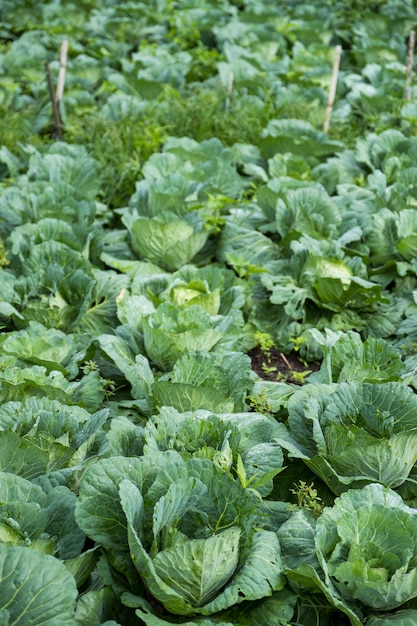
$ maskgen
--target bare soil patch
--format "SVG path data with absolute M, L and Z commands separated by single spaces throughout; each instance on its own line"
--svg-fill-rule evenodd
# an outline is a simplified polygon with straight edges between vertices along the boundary
M 314 371 L 320 370 L 320 363 L 306 363 L 299 359 L 299 355 L 294 351 L 286 355 L 276 349 L 272 348 L 266 353 L 262 351 L 258 346 L 248 353 L 252 361 L 252 369 L 257 373 L 259 377 L 265 380 L 276 381 L 281 381 L 298 384 L 303 384 L 305 376 Z

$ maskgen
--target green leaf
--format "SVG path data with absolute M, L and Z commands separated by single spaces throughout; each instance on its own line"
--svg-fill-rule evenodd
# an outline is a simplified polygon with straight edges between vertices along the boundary
M 416 622 L 417 618 L 417 610 L 409 609 L 405 609 L 387 615 L 370 617 L 370 619 L 366 622 L 367 626 L 414 626 Z
M 57 370 L 67 375 L 74 377 L 78 373 L 77 360 L 76 356 L 77 352 L 77 346 L 72 337 L 56 329 L 49 329 L 42 325 L 36 322 L 29 322 L 28 326 L 23 330 L 17 331 L 7 334 L 1 344 L 2 350 L 7 354 L 12 355 L 26 362 L 45 366 L 48 371 Z
M 153 395 L 158 406 L 172 406 L 183 412 L 204 409 L 213 411 L 226 412 L 233 411 L 234 407 L 233 400 L 224 395 L 215 389 L 207 387 L 198 387 L 187 384 L 163 381 L 159 381 L 153 385 Z
M 4 472 L 9 472 L 20 476 L 29 480 L 31 480 L 43 474 L 47 473 L 49 458 L 48 452 L 43 450 L 29 441 L 21 438 L 16 433 L 5 431 L 0 431 L 0 470 Z
M 81 463 L 93 446 L 98 433 L 109 415 L 107 410 L 100 411 L 92 415 L 87 411 L 79 406 L 66 404 L 46 398 L 29 397 L 26 401 L 19 402 L 15 401 L 5 402 L 0 408 L 0 431 L 13 431 L 21 438 L 22 446 L 27 442 L 36 446 L 39 450 L 48 454 L 47 471 L 53 471 Z
M 283 570 L 278 539 L 274 532 L 266 531 L 257 531 L 253 537 L 253 541 L 242 567 L 237 571 L 233 578 L 222 592 L 215 598 L 201 609 L 202 614 L 207 615 L 231 607 L 244 601 L 257 600 L 271 595 L 273 591 L 280 591 L 284 586 L 286 581 L 283 575 Z
M 134 355 L 132 350 L 123 338 L 116 335 L 102 334 L 97 337 L 97 341 L 103 351 L 114 363 L 123 374 L 132 387 L 132 394 L 133 398 L 140 400 L 144 410 L 149 410 L 151 406 L 151 391 L 154 379 L 149 363 L 145 356 L 140 354 Z
M 392 381 L 399 380 L 406 369 L 402 359 L 400 351 L 385 340 L 370 336 L 363 342 L 359 334 L 353 331 L 338 334 L 331 340 L 330 330 L 326 328 L 326 339 L 316 328 L 309 331 L 322 347 L 324 354 L 324 361 L 319 374 L 315 374 L 310 380 L 326 382 L 360 381 L 367 382 Z M 331 372 L 328 380 L 325 380 L 329 372 L 329 367 Z
M 287 521 L 282 524 L 277 532 L 282 550 L 283 558 L 283 562 L 286 569 L 295 569 L 301 565 L 308 564 L 315 568 L 318 565 L 315 542 L 315 518 L 310 514 L 302 510 L 296 510 Z
M 41 554 L 23 547 L 8 546 L 0 544 L 0 584 L 1 588 L 0 611 L 9 615 L 8 624 L 17 624 L 38 626 L 57 626 L 57 615 L 61 626 L 73 626 L 74 620 L 77 591 L 74 580 L 62 563 L 53 557 Z
M 269 238 L 253 229 L 248 227 L 241 223 L 228 220 L 222 231 L 218 244 L 217 251 L 217 255 L 218 259 L 232 266 L 240 277 L 249 276 L 267 271 L 268 266 L 278 259 L 280 255 L 278 246 Z
M 92 272 L 95 282 L 88 305 L 83 315 L 72 328 L 75 331 L 83 333 L 94 337 L 102 333 L 111 332 L 117 324 L 117 299 L 129 283 L 128 277 L 123 275 L 117 274 L 110 271 L 93 270 Z
M 282 590 L 277 592 L 273 592 L 271 596 L 265 598 L 260 601 L 248 604 L 244 610 L 237 606 L 230 614 L 236 620 L 238 620 L 239 626 L 288 626 L 294 613 L 294 606 L 298 597 L 287 588 Z
M 292 239 L 304 234 L 319 238 L 333 238 L 337 233 L 337 227 L 341 218 L 334 202 L 321 186 L 317 184 L 312 184 L 307 187 L 287 191 L 284 198 L 277 201 L 276 217 L 277 231 L 284 240 L 288 235 Z
M 300 154 L 307 154 L 318 157 L 329 155 L 339 151 L 342 146 L 340 142 L 329 139 L 326 133 L 314 129 L 312 125 L 303 120 L 295 119 L 272 119 L 262 133 L 263 137 L 259 147 L 263 156 L 267 158 L 272 157 L 276 152 Z
M 154 613 L 154 609 L 147 601 L 139 597 L 134 597 L 125 593 L 122 599 L 128 606 L 139 607 L 136 611 L 136 615 L 148 626 L 165 626 L 168 624 L 176 623 L 182 626 L 235 626 L 234 622 L 226 621 L 223 618 L 215 616 L 211 618 L 201 617 L 195 617 L 190 619 L 177 617 L 175 622 L 172 622 L 171 616 L 165 618 Z
M 113 458 L 100 460 L 89 468 L 81 481 L 80 490 L 76 511 L 76 518 L 79 525 L 87 535 L 110 550 L 124 553 L 128 552 L 127 529 L 126 519 L 120 504 L 115 504 L 119 501 L 118 488 L 122 480 L 130 476 L 135 480 L 142 481 L 144 464 L 140 458 L 114 457 Z M 152 472 L 156 473 L 156 466 Z
M 315 568 L 308 564 L 303 564 L 295 569 L 285 571 L 286 575 L 291 585 L 302 590 L 304 597 L 309 593 L 313 593 L 315 598 L 318 594 L 322 594 L 329 605 L 334 607 L 344 614 L 348 616 L 351 626 L 363 626 L 363 615 L 362 611 L 357 605 L 352 607 L 348 601 L 339 595 L 338 591 L 330 584 L 322 580 Z M 320 609 L 323 601 L 320 597 Z
M 194 610 L 193 606 L 175 590 L 168 584 L 158 576 L 152 561 L 149 555 L 146 551 L 136 528 L 140 528 L 140 521 L 143 516 L 143 499 L 139 490 L 133 483 L 128 480 L 124 480 L 120 485 L 120 493 L 121 503 L 127 522 L 127 531 L 130 554 L 135 567 L 138 571 L 145 582 L 151 594 L 156 598 L 172 613 L 182 615 L 192 614 Z
M 232 425 L 227 419 L 222 419 L 215 415 L 198 415 L 194 413 L 180 413 L 174 409 L 166 406 L 161 409 L 159 414 L 151 417 L 147 422 L 144 433 L 146 441 L 144 448 L 146 454 L 152 454 L 155 449 L 163 450 L 174 449 L 181 451 L 182 458 L 186 459 L 192 456 L 198 456 L 204 451 L 213 455 L 217 451 L 221 452 L 227 442 L 233 451 L 237 449 L 239 442 L 239 437 L 236 426 Z
M 107 617 L 112 616 L 115 606 L 115 597 L 112 591 L 108 588 L 102 588 L 104 589 L 87 591 L 81 595 L 77 602 L 76 612 L 74 626 L 119 626 L 115 620 L 103 621 Z

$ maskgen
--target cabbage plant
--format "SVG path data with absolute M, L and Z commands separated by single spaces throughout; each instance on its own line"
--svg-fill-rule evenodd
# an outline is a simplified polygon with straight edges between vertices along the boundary
M 364 606 L 379 610 L 389 610 L 397 608 L 407 601 L 417 596 L 417 510 L 406 506 L 398 494 L 378 484 L 371 484 L 360 490 L 350 490 L 335 500 L 334 506 L 325 509 L 317 523 L 316 534 L 317 555 L 326 579 L 331 582 L 342 596 L 351 601 L 355 601 Z
M 279 441 L 293 455 L 302 459 L 338 495 L 350 487 L 359 487 L 372 482 L 379 482 L 387 487 L 396 488 L 405 483 L 417 460 L 417 398 L 412 389 L 399 382 L 375 383 L 346 383 L 323 385 L 311 385 L 293 394 L 288 403 L 288 419 L 289 437 Z
M 403 605 L 417 596 L 417 510 L 406 505 L 399 494 L 377 483 L 372 483 L 360 489 L 351 489 L 336 498 L 333 507 L 326 507 L 317 521 L 303 511 L 298 511 L 277 530 L 282 548 L 285 571 L 292 585 L 310 592 L 323 594 L 329 603 L 347 615 L 352 626 L 361 626 L 364 622 L 373 626 L 393 624 L 411 625 L 416 611 Z M 384 612 L 393 611 L 398 608 L 402 610 L 384 616 Z
M 143 319 L 143 333 L 145 348 L 148 355 L 159 368 L 166 371 L 171 369 L 180 356 L 188 352 L 200 349 L 209 352 L 222 337 L 222 333 L 213 328 L 210 318 L 199 305 L 194 305 L 181 311 L 168 303 L 162 303 L 154 313 Z
M 87 470 L 81 483 L 76 515 L 79 525 L 89 536 L 103 547 L 110 563 L 132 582 L 122 599 L 128 606 L 136 608 L 139 616 L 147 623 L 152 624 L 155 611 L 146 599 L 150 597 L 164 607 L 167 617 L 204 615 L 209 616 L 222 612 L 245 601 L 269 598 L 285 586 L 278 539 L 272 528 L 273 521 L 268 509 L 253 489 L 248 489 L 208 458 L 190 458 L 186 461 L 174 450 L 160 452 L 155 450 L 138 458 L 115 457 L 99 460 Z M 139 595 L 140 584 L 135 581 L 135 570 L 144 588 Z M 284 615 L 288 613 L 289 595 Z

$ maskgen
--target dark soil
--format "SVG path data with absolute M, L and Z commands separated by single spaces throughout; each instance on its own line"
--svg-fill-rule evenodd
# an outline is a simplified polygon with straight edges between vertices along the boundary
M 265 380 L 285 382 L 299 384 L 303 384 L 305 376 L 312 372 L 320 369 L 320 363 L 303 363 L 296 352 L 292 352 L 286 355 L 276 349 L 272 348 L 266 353 L 262 351 L 258 346 L 248 353 L 252 361 L 252 368 L 260 378 Z

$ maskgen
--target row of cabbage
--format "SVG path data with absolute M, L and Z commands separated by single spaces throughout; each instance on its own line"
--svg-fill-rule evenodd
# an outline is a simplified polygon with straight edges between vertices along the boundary
M 91 149 L 62 142 L 0 150 L 4 180 L 0 192 L 0 233 L 3 244 L 0 275 L 0 470 L 0 623 L 96 626 L 181 624 L 191 626 L 324 625 L 411 626 L 417 617 L 416 473 L 417 454 L 416 343 L 416 142 L 412 127 L 413 106 L 398 96 L 398 128 L 377 129 L 348 146 L 303 120 L 276 115 L 264 125 L 258 144 L 172 136 L 141 167 L 141 175 L 126 207 L 110 207 L 101 187 L 100 171 Z M 103 116 L 124 120 L 150 106 L 167 82 L 183 88 L 196 44 L 186 52 L 163 47 L 169 28 L 184 36 L 187 24 L 200 24 L 196 39 L 215 41 L 223 56 L 213 66 L 227 89 L 232 73 L 236 93 L 262 108 L 264 86 L 276 91 L 276 113 L 285 97 L 324 104 L 331 63 L 331 34 L 352 47 L 352 64 L 367 68 L 355 78 L 347 71 L 333 123 L 353 122 L 354 102 L 376 104 L 398 71 L 398 86 L 404 78 L 404 37 L 413 20 L 409 5 L 389 2 L 351 30 L 324 3 L 315 10 L 296 2 L 290 8 L 270 3 L 180 5 L 178 13 L 167 3 L 107 3 L 106 8 L 41 4 L 32 18 L 49 25 L 49 32 L 33 27 L 15 40 L 0 61 L 16 80 L 8 91 L 11 108 L 39 107 L 38 129 L 44 128 L 49 104 L 42 110 L 42 77 L 28 74 L 24 90 L 19 73 L 30 52 L 29 73 L 50 55 L 64 31 L 95 34 L 87 46 L 77 39 L 66 102 L 69 122 L 72 107 L 96 106 L 92 95 L 105 69 Z M 285 353 L 295 348 L 307 359 L 324 359 L 304 387 L 260 380 L 252 371 L 248 352 L 264 335 Z M 132 11 L 141 27 L 140 40 L 151 39 L 159 45 L 130 52 Z M 372 83 L 372 63 L 388 56 L 389 82 Z M 15 14 L 5 2 L 5 31 L 16 33 Z M 80 62 L 95 78 L 80 84 Z M 128 57 L 115 73 L 112 56 Z M 326 26 L 318 35 L 316 25 L 326 16 Z M 325 68 L 316 69 L 321 52 Z M 35 7 L 20 3 L 19 12 Z

